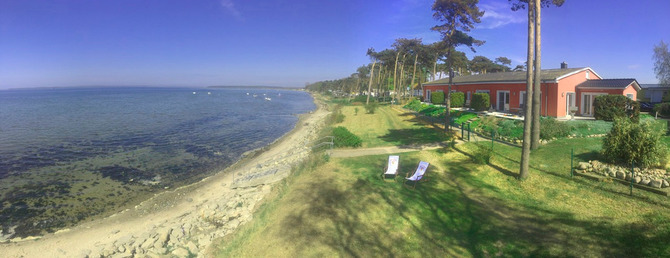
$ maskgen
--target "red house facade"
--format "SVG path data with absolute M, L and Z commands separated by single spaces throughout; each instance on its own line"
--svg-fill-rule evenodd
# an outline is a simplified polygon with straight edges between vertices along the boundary
M 596 96 L 603 95 L 623 95 L 635 100 L 641 87 L 635 79 L 604 79 L 590 68 L 579 68 L 546 69 L 541 71 L 541 115 L 555 117 L 565 117 L 569 115 L 570 107 L 577 107 L 576 115 L 593 116 L 593 101 Z M 466 99 L 466 106 L 470 104 L 472 93 L 489 93 L 491 108 L 499 111 L 516 113 L 524 108 L 525 104 L 526 84 L 526 71 L 494 73 L 453 77 L 452 92 L 463 92 Z M 443 91 L 448 91 L 449 78 L 423 84 L 423 93 L 424 99 L 429 100 L 432 92 Z

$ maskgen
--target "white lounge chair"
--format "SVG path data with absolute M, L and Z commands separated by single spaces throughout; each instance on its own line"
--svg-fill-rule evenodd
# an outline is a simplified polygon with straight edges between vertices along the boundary
M 421 161 L 413 175 L 410 178 L 408 172 L 404 184 L 408 182 L 414 182 L 413 187 L 414 188 L 415 188 L 419 181 L 423 179 L 429 165 L 429 163 L 424 161 Z
M 390 157 L 389 155 L 388 163 L 382 176 L 384 178 L 382 179 L 391 178 L 395 178 L 398 172 L 399 162 L 399 156 L 395 155 L 391 155 Z

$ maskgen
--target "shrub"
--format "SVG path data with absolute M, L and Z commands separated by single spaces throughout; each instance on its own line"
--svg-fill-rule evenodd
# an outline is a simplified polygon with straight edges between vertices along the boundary
M 636 123 L 632 122 L 628 119 L 617 117 L 614 121 L 612 129 L 603 140 L 603 155 L 607 161 L 614 163 L 622 163 L 627 165 L 633 162 L 638 166 L 643 167 L 659 166 L 664 167 L 667 162 L 667 150 L 660 140 L 662 131 L 658 130 L 654 130 L 649 122 Z
M 658 112 L 659 115 L 666 117 L 670 116 L 670 103 L 659 103 L 661 104 L 656 104 L 654 107 L 654 112 Z M 670 94 L 666 94 L 669 95 L 670 95 Z
M 594 115 L 595 119 L 599 120 L 612 121 L 617 117 L 626 117 L 630 118 L 634 122 L 639 122 L 639 109 L 640 111 L 639 103 L 630 99 L 625 96 L 621 95 L 603 95 L 601 96 L 597 96 L 594 101 Z
M 352 133 L 347 129 L 344 127 L 341 126 L 333 128 L 332 133 L 334 137 L 334 143 L 335 147 L 360 147 L 362 144 L 362 140 L 357 136 Z
M 379 105 L 375 102 L 370 102 L 369 104 L 365 105 L 366 113 L 370 114 L 374 114 L 378 106 Z
M 480 122 L 479 126 L 484 133 L 487 134 L 491 134 L 491 131 L 497 130 L 498 128 L 498 123 L 500 119 L 497 118 L 493 116 L 485 116 L 480 118 Z
M 338 104 L 334 109 L 332 113 L 329 116 L 329 123 L 332 124 L 340 123 L 344 121 L 345 116 L 342 112 L 341 110 L 342 106 L 341 104 Z
M 515 139 L 522 139 L 523 135 L 523 125 L 522 121 L 512 120 L 508 119 L 504 119 L 498 123 L 498 135 Z
M 465 97 L 463 92 L 455 92 L 451 93 L 451 104 L 450 102 L 451 107 L 461 107 L 463 106 L 465 101 Z
M 404 108 L 409 109 L 415 111 L 419 111 L 423 108 L 422 104 L 419 100 L 415 99 L 411 99 L 404 107 Z
M 572 126 L 564 122 L 559 121 L 552 117 L 542 117 L 540 123 L 540 138 L 547 140 L 555 138 L 559 138 L 569 136 L 572 130 Z
M 443 92 L 437 91 L 439 92 L 433 92 L 431 95 L 431 103 L 436 104 L 444 104 L 445 97 L 444 96 L 444 92 Z
M 470 105 L 475 111 L 479 111 L 488 110 L 488 109 L 490 105 L 490 98 L 489 94 L 485 93 L 474 93 L 472 96 L 471 105 Z
M 492 149 L 489 147 L 484 146 L 479 144 L 475 144 L 476 148 L 472 156 L 473 163 L 474 162 L 478 164 L 490 164 L 490 160 L 493 154 Z

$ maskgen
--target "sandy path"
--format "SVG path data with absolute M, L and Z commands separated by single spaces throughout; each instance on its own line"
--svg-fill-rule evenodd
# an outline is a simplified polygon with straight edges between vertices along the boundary
M 317 110 L 302 117 L 295 129 L 255 157 L 249 158 L 197 183 L 159 194 L 136 206 L 106 218 L 86 223 L 39 238 L 26 239 L 0 244 L 0 257 L 158 257 L 166 254 L 181 257 L 192 255 L 204 256 L 212 240 L 233 232 L 238 226 L 251 220 L 254 207 L 271 189 L 270 184 L 278 181 L 287 176 L 291 167 L 299 162 L 309 154 L 310 149 L 307 145 L 314 140 L 328 113 L 321 105 L 317 104 Z

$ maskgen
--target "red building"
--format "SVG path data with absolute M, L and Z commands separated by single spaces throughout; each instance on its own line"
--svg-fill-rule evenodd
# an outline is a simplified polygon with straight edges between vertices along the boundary
M 577 107 L 576 115 L 587 116 L 593 116 L 593 99 L 599 95 L 623 95 L 635 100 L 641 87 L 635 79 L 604 79 L 590 68 L 569 68 L 563 64 L 561 69 L 547 69 L 541 71 L 541 115 L 555 117 L 565 117 L 569 114 L 570 106 Z M 452 86 L 452 92 L 463 92 L 466 99 L 466 106 L 469 105 L 472 94 L 481 92 L 490 94 L 491 108 L 500 111 L 516 113 L 523 109 L 526 91 L 526 71 L 495 73 L 461 76 L 454 76 Z M 446 92 L 448 88 L 449 78 L 423 83 L 423 93 L 424 99 L 429 100 L 432 92 L 442 91 Z

